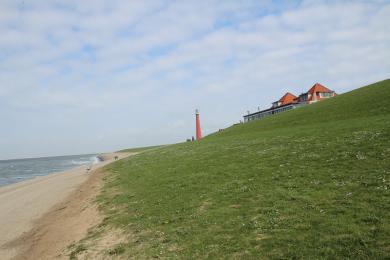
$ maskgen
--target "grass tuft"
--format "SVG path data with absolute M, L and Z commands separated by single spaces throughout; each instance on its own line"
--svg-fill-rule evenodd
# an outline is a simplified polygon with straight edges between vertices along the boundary
M 81 244 L 77 245 L 75 249 L 71 251 L 69 258 L 72 260 L 78 259 L 77 258 L 77 256 L 82 252 L 86 251 L 87 249 L 85 245 Z

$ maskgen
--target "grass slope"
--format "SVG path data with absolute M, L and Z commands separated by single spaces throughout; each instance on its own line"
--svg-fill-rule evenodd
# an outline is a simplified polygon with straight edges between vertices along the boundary
M 180 258 L 243 258 L 247 259 L 270 258 L 345 258 L 358 259 L 390 257 L 390 105 L 390 80 L 386 80 L 322 102 L 257 121 L 233 127 L 205 138 L 200 143 L 183 143 L 145 152 L 134 157 L 116 162 L 107 168 L 106 183 L 99 200 L 107 216 L 103 225 L 119 227 L 129 235 L 129 239 L 112 250 L 124 257 L 146 258 L 155 257 Z
M 119 152 L 130 152 L 139 153 L 154 149 L 160 148 L 166 146 L 164 145 L 158 145 L 154 146 L 140 147 L 125 149 L 118 151 Z

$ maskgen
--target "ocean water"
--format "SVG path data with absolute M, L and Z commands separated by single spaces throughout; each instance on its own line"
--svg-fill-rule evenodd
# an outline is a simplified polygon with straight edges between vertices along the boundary
M 52 173 L 59 172 L 83 165 L 88 165 L 97 163 L 100 161 L 96 154 L 90 154 L 86 155 L 82 155 L 60 156 L 53 157 L 35 158 L 21 159 L 5 160 L 0 160 L 0 186 L 2 186 L 18 182 L 25 180 L 34 178 L 34 177 L 47 175 Z

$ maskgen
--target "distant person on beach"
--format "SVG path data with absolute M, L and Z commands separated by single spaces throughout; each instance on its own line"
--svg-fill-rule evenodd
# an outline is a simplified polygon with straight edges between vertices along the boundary
M 93 167 L 90 165 L 86 168 L 86 171 L 88 174 L 91 169 Z

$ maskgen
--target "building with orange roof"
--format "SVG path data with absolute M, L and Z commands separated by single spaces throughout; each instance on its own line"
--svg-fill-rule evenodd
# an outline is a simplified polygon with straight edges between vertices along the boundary
M 284 95 L 277 101 L 273 102 L 271 108 L 251 113 L 248 110 L 248 114 L 244 116 L 244 122 L 247 122 L 259 119 L 275 114 L 283 112 L 320 101 L 329 98 L 333 97 L 337 95 L 335 92 L 320 84 L 316 83 L 306 92 L 298 96 L 298 97 L 288 92 Z
M 287 105 L 293 103 L 294 103 L 297 98 L 297 97 L 289 92 L 287 92 L 284 96 L 277 101 L 272 103 L 272 107 L 277 107 Z
M 301 94 L 296 100 L 296 102 L 302 103 L 306 103 L 310 104 L 325 99 L 336 96 L 337 94 L 333 91 L 324 86 L 319 83 L 315 83 L 306 93 Z

